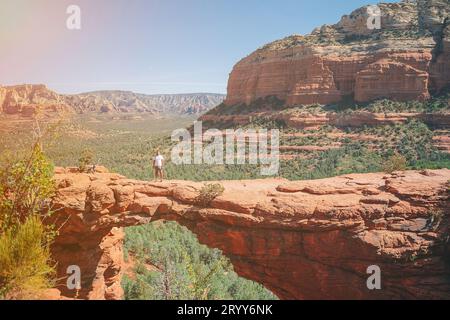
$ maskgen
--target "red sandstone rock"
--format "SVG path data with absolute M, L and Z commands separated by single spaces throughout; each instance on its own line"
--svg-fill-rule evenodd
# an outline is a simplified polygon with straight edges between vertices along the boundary
M 369 174 L 355 174 L 320 180 L 290 182 L 286 180 L 222 181 L 225 192 L 213 201 L 210 208 L 198 208 L 193 203 L 203 184 L 184 181 L 157 183 L 132 180 L 110 173 L 85 174 L 59 173 L 55 175 L 58 191 L 53 203 L 59 209 L 54 217 L 61 226 L 60 233 L 51 251 L 58 264 L 58 275 L 64 278 L 67 265 L 80 265 L 82 273 L 82 289 L 77 297 L 92 299 L 117 299 L 121 297 L 120 280 L 124 263 L 122 254 L 123 234 L 119 228 L 143 224 L 162 219 L 177 221 L 194 232 L 202 243 L 221 249 L 231 260 L 238 274 L 261 283 L 283 299 L 382 299 L 450 298 L 449 267 L 449 244 L 445 240 L 449 233 L 449 197 L 447 184 L 450 179 L 450 170 L 411 171 L 389 175 L 379 173 Z M 369 291 L 366 286 L 366 267 L 376 264 L 382 269 L 382 291 Z M 76 294 L 68 290 L 58 286 L 65 296 L 72 297 Z M 441 212 L 441 223 L 436 226 L 434 218 L 436 212 Z M 109 189 L 115 195 L 111 199 Z
M 371 64 L 356 74 L 355 81 L 355 100 L 360 102 L 369 101 L 382 97 L 394 100 L 427 100 L 430 96 L 428 92 L 428 76 L 427 72 L 416 69 L 406 64 L 384 59 Z
M 58 94 L 50 90 L 45 85 L 19 85 L 0 88 L 0 112 L 11 115 L 19 115 L 25 117 L 32 117 L 40 113 L 45 115 L 54 114 L 71 113 L 72 111 L 69 107 Z
M 398 100 L 427 99 L 430 91 L 435 92 L 440 90 L 450 83 L 450 57 L 449 26 L 442 33 L 442 42 L 431 35 L 444 27 L 450 11 L 450 6 L 448 2 L 443 1 L 433 10 L 433 3 L 440 0 L 418 0 L 419 6 L 414 2 L 406 1 L 388 4 L 379 4 L 382 16 L 382 29 L 378 32 L 367 29 L 367 7 L 355 10 L 350 16 L 344 16 L 338 24 L 320 27 L 307 36 L 291 36 L 264 46 L 240 61 L 235 65 L 229 78 L 226 105 L 233 105 L 243 103 L 248 104 L 262 97 L 276 96 L 289 104 L 328 104 L 340 101 L 343 96 L 355 96 L 356 100 L 361 102 L 386 97 Z M 388 33 L 408 33 L 415 29 L 418 23 L 423 34 L 412 36 L 393 36 Z M 419 20 L 428 22 L 419 25 Z
M 334 80 L 333 74 L 329 68 L 325 65 L 323 60 L 319 57 L 311 57 L 311 59 L 302 61 L 305 66 L 304 74 L 296 74 L 297 80 L 287 97 L 287 104 L 291 105 L 300 104 L 315 104 L 313 103 L 327 104 L 341 100 L 341 92 L 336 87 Z
M 439 91 L 447 86 L 450 82 L 450 24 L 448 24 L 443 33 L 442 41 L 439 54 L 434 62 L 430 67 L 432 86 L 436 91 Z

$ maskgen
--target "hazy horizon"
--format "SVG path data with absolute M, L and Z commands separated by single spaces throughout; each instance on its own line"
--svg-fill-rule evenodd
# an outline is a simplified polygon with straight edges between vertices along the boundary
M 0 62 L 0 85 L 35 84 L 44 84 L 58 93 L 71 94 L 110 90 L 125 91 L 146 94 L 226 93 L 228 77 L 234 64 L 264 44 L 294 34 L 307 34 L 320 25 L 337 23 L 343 14 L 347 14 L 363 5 L 375 3 L 368 0 L 351 0 L 343 2 L 338 0 L 286 0 L 282 2 L 250 0 L 244 2 L 235 0 L 189 0 L 133 0 L 99 0 L 94 2 L 87 0 L 2 0 L 0 4 L 0 40 L 2 52 Z M 81 30 L 66 29 L 67 7 L 74 4 L 81 8 Z

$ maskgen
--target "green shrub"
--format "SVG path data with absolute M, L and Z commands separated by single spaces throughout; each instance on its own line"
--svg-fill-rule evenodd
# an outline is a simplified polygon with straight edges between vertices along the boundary
M 217 183 L 209 183 L 211 184 L 206 183 L 202 188 L 200 191 L 200 193 L 197 197 L 195 201 L 199 206 L 205 207 L 209 206 L 212 201 L 219 196 L 223 194 L 224 190 L 224 188 L 221 184 Z
M 405 157 L 397 153 L 396 153 L 386 160 L 383 166 L 383 170 L 387 173 L 391 173 L 395 171 L 402 171 L 406 170 L 407 166 L 407 161 Z
M 33 145 L 30 151 L 23 153 L 17 150 L 18 157 L 2 157 L 0 164 L 0 298 L 15 299 L 29 299 L 38 297 L 40 290 L 52 286 L 55 268 L 51 262 L 49 248 L 56 234 L 52 225 L 47 226 L 42 223 L 43 219 L 52 213 L 48 205 L 48 199 L 54 195 L 53 166 L 43 153 L 41 144 L 37 141 Z
M 90 149 L 87 149 L 83 150 L 78 160 L 78 167 L 80 172 L 86 172 L 88 166 L 92 164 L 93 164 L 94 155 L 92 151 Z
M 21 159 L 10 159 L 6 162 L 2 162 L 0 166 L 0 233 L 12 228 L 25 221 L 27 217 L 34 215 L 39 215 L 45 211 L 48 199 L 54 194 L 55 188 L 53 180 L 53 167 L 51 163 L 44 154 L 39 144 L 35 144 L 32 148 L 31 152 L 23 154 Z
M 49 244 L 48 230 L 37 216 L 29 216 L 24 223 L 20 224 L 14 229 L 9 229 L 0 235 L 0 297 L 11 299 L 16 299 L 31 298 L 41 289 L 52 287 L 54 284 L 54 277 L 55 269 L 51 262 Z

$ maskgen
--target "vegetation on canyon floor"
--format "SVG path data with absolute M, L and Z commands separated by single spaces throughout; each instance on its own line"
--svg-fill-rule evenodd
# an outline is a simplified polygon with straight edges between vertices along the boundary
M 336 144 L 340 147 L 322 151 L 301 152 L 299 157 L 297 151 L 284 150 L 282 154 L 297 156 L 291 159 L 282 159 L 280 165 L 280 176 L 293 180 L 320 178 L 355 172 L 367 172 L 382 171 L 387 159 L 397 153 L 405 157 L 408 169 L 437 168 L 450 168 L 450 156 L 438 150 L 433 143 L 434 131 L 420 121 L 410 121 L 404 124 L 390 125 L 341 130 L 331 127 L 325 127 L 320 130 L 302 130 L 282 129 L 280 145 L 285 146 L 324 146 Z M 94 162 L 99 162 L 112 170 L 137 179 L 149 179 L 153 176 L 150 167 L 152 154 L 160 147 L 166 159 L 170 159 L 170 150 L 172 143 L 167 136 L 126 130 L 101 134 L 92 138 L 81 139 L 67 135 L 56 144 L 49 146 L 47 151 L 57 165 L 77 165 L 76 159 L 87 149 L 94 150 Z M 175 179 L 201 181 L 247 179 L 263 178 L 257 165 L 175 165 L 168 160 L 166 167 L 166 175 L 168 179 Z M 362 140 L 347 137 L 352 134 L 372 136 L 373 140 Z
M 219 299 L 275 299 L 275 296 L 262 286 L 253 282 L 238 277 L 234 271 L 228 259 L 223 256 L 219 250 L 212 250 L 205 246 L 199 244 L 195 236 L 185 228 L 173 222 L 163 222 L 131 228 L 126 229 L 125 254 L 127 259 L 135 258 L 137 262 L 134 277 L 124 276 L 123 283 L 126 299 L 185 299 L 190 300 Z
M 55 234 L 52 229 L 43 225 L 39 216 L 39 207 L 25 211 L 28 218 L 7 225 L 5 218 L 9 217 L 7 210 L 12 206 L 9 194 L 21 192 L 34 199 L 33 203 L 44 204 L 43 200 L 51 197 L 53 170 L 52 162 L 45 157 L 42 148 L 56 164 L 85 167 L 90 161 L 108 162 L 115 171 L 139 178 L 139 172 L 148 179 L 152 152 L 164 142 L 166 138 L 155 137 L 155 127 L 166 127 L 157 120 L 136 126 L 131 123 L 124 131 L 116 129 L 125 123 L 94 124 L 95 132 L 91 131 L 81 139 L 79 130 L 71 131 L 73 123 L 62 125 L 57 140 L 49 139 L 35 152 L 31 162 L 26 162 L 27 166 L 32 171 L 25 173 L 24 162 L 8 155 L 2 157 L 0 174 L 1 182 L 0 196 L 2 224 L 5 228 L 0 230 L 0 289 L 0 298 L 36 298 L 39 290 L 51 287 L 54 282 L 55 269 L 50 258 L 49 246 Z M 200 245 L 195 236 L 185 228 L 173 223 L 161 223 L 126 229 L 126 259 L 134 257 L 133 277 L 125 276 L 123 280 L 125 299 L 277 299 L 274 295 L 261 285 L 240 277 L 234 272 L 230 262 L 219 250 Z M 26 150 L 33 140 L 28 134 L 23 132 L 0 136 L 0 144 L 3 150 Z M 199 198 L 199 204 L 211 201 L 224 190 L 218 184 L 207 184 Z M 186 127 L 185 118 L 171 123 L 174 128 L 181 123 Z M 141 162 L 142 168 L 136 167 L 134 161 Z M 155 267 L 148 271 L 145 266 L 150 264 Z M 21 181 L 28 183 L 26 189 Z M 11 191 L 15 185 L 18 191 Z M 128 153 L 129 157 L 120 158 Z M 20 147 L 16 141 L 21 141 Z

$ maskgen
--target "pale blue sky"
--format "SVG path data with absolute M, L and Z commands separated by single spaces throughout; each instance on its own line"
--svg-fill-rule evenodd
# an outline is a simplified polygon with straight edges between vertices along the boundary
M 336 23 L 342 16 L 363 5 L 377 3 L 365 0 L 140 0 L 0 0 L 0 84 L 42 83 L 59 92 L 70 93 L 109 89 L 131 90 L 136 92 L 149 93 L 225 92 L 229 73 L 236 62 L 262 45 L 295 33 L 300 34 L 308 33 L 318 25 Z M 82 11 L 82 31 L 70 31 L 66 29 L 66 9 L 69 4 L 78 4 Z

